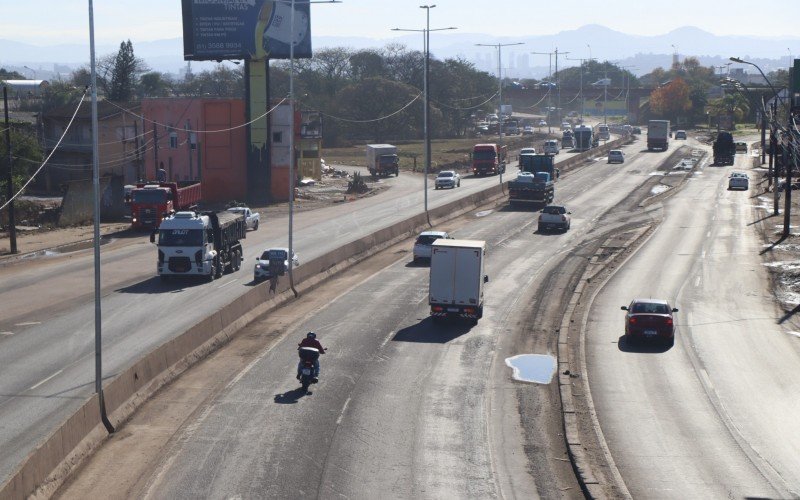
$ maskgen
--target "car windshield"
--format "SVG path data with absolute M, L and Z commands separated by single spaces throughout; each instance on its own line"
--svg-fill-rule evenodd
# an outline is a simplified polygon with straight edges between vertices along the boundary
M 163 229 L 159 231 L 159 246 L 203 246 L 203 230 L 199 229 Z
M 563 207 L 552 206 L 550 207 L 545 207 L 543 210 L 544 213 L 552 215 L 558 215 L 566 213 L 566 209 Z
M 495 152 L 491 150 L 480 150 L 473 153 L 473 159 L 478 160 L 495 160 L 496 156 Z
M 660 314 L 669 314 L 670 310 L 666 304 L 658 303 L 653 303 L 639 302 L 634 304 L 631 310 L 632 313 Z
M 261 256 L 259 260 L 287 260 L 287 252 L 282 249 L 270 249 L 264 251 Z
M 162 204 L 166 202 L 166 191 L 161 189 L 136 189 L 132 191 L 132 200 L 134 203 L 149 204 Z
M 442 238 L 442 236 L 436 235 L 420 235 L 417 239 L 416 244 L 427 245 L 432 245 L 435 240 Z
M 454 173 L 452 172 L 440 172 L 438 176 L 440 178 L 449 178 L 454 176 Z

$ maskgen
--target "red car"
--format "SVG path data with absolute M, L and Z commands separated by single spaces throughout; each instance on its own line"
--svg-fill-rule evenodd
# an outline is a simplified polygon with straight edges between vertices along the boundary
M 654 299 L 633 299 L 629 306 L 622 306 L 621 309 L 627 311 L 625 319 L 625 337 L 627 341 L 640 339 L 655 340 L 661 340 L 669 344 L 674 343 L 674 328 L 673 313 L 678 312 L 678 308 L 671 308 L 666 300 Z

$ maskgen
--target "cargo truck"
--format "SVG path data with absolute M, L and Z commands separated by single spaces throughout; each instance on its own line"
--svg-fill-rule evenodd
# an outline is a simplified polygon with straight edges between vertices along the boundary
M 575 144 L 575 149 L 578 151 L 588 151 L 593 146 L 593 131 L 592 127 L 585 125 L 579 125 L 574 128 L 573 133 Z
M 226 273 L 239 270 L 242 262 L 243 250 L 240 240 L 246 237 L 247 226 L 243 214 L 226 211 L 197 213 L 192 211 L 181 211 L 163 220 L 158 230 L 151 233 L 150 241 L 156 244 L 156 235 L 158 248 L 157 272 L 163 281 L 172 276 L 205 276 L 210 282 Z
M 520 204 L 526 204 L 543 205 L 552 202 L 554 198 L 554 183 L 550 175 L 544 172 L 531 173 L 527 172 L 520 172 L 515 180 L 508 182 L 509 204 L 513 207 Z
M 718 133 L 717 137 L 712 146 L 713 154 L 713 165 L 733 165 L 735 160 L 735 143 L 732 134 L 728 132 L 723 131 Z
M 386 177 L 392 174 L 399 177 L 399 159 L 396 146 L 389 144 L 368 144 L 366 147 L 366 156 L 367 164 L 370 174 L 374 177 Z
M 521 154 L 519 158 L 519 167 L 520 171 L 535 174 L 539 172 L 543 172 L 548 173 L 552 181 L 557 181 L 560 175 L 560 170 L 555 167 L 555 163 L 554 156 L 547 154 L 529 154 Z
M 200 182 L 194 181 L 185 182 L 158 182 L 138 183 L 128 196 L 130 204 L 132 227 L 137 230 L 144 229 L 154 229 L 158 228 L 163 219 L 177 212 L 193 209 L 200 202 L 202 194 Z
M 667 120 L 651 120 L 648 122 L 647 143 L 648 150 L 660 149 L 660 150 L 665 151 L 668 149 L 668 145 L 670 132 L 670 122 Z
M 474 176 L 479 176 L 504 173 L 506 168 L 507 146 L 501 146 L 495 143 L 488 143 L 484 144 L 478 144 L 473 147 L 472 160 L 472 168 Z
M 477 240 L 440 239 L 433 242 L 430 267 L 429 302 L 432 319 L 437 322 L 449 319 L 467 319 L 476 324 L 483 314 L 484 300 L 484 286 L 489 280 L 485 272 L 486 242 Z

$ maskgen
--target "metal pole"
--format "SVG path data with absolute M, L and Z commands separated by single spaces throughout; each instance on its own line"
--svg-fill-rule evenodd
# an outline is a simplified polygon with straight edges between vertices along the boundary
M 90 53 L 91 65 L 91 97 L 93 168 L 94 239 L 94 267 L 95 329 L 95 390 L 98 395 L 101 419 L 107 431 L 111 434 L 115 431 L 107 416 L 102 385 L 102 341 L 101 303 L 100 254 L 100 224 L 99 183 L 99 170 L 98 117 L 96 83 L 95 45 L 94 34 L 93 5 L 92 0 L 89 0 Z
M 424 33 L 424 90 L 424 125 L 425 147 L 424 182 L 424 210 L 430 226 L 430 221 L 428 211 L 428 178 L 431 161 L 431 150 L 429 120 L 429 91 L 428 87 L 429 81 L 429 32 L 430 6 L 425 6 L 426 12 L 426 29 Z
M 502 72 L 501 74 L 502 67 L 501 60 L 502 56 L 501 54 L 502 44 L 497 44 L 498 52 L 498 73 L 499 91 L 498 89 L 499 97 L 499 105 L 498 109 L 499 115 L 499 142 L 500 150 L 498 150 L 498 156 L 503 148 L 503 137 L 504 139 L 503 126 L 502 101 Z M 502 189 L 502 168 L 499 175 L 499 181 Z M 499 157 L 498 162 L 499 164 Z
M 782 144 L 783 149 L 782 153 L 783 165 L 786 171 L 784 215 L 784 224 L 782 236 L 784 238 L 788 238 L 790 234 L 791 199 L 792 189 L 791 190 L 792 169 L 792 165 L 789 164 L 789 152 L 791 149 L 793 135 L 790 127 L 790 132 L 786 138 L 787 142 L 786 145 Z M 791 128 L 791 115 L 789 118 L 789 125 Z
M 10 124 L 8 106 L 7 86 L 3 85 L 4 108 L 5 124 L 5 132 L 7 148 L 7 162 L 8 166 L 7 179 L 7 192 L 9 218 L 10 253 L 15 255 L 18 251 L 17 248 L 14 203 L 13 197 L 14 193 L 13 189 L 13 169 L 12 165 L 13 159 L 10 132 Z
M 295 159 L 294 148 L 295 122 L 295 105 L 293 80 L 294 70 L 294 47 L 293 38 L 295 14 L 295 0 L 291 0 L 290 27 L 290 40 L 289 44 L 290 54 L 290 72 L 289 91 L 290 113 L 289 150 L 289 208 L 288 243 L 288 273 L 290 286 L 296 298 L 299 295 L 294 285 L 293 276 L 293 213 L 294 191 L 296 183 L 294 176 L 294 163 Z
M 777 103 L 777 98 L 772 105 L 771 135 L 770 139 L 769 164 L 772 169 L 774 176 L 774 184 L 773 215 L 779 215 L 779 199 L 780 195 L 779 182 L 779 170 L 777 167 L 776 155 L 777 149 L 777 136 L 775 124 L 776 123 Z

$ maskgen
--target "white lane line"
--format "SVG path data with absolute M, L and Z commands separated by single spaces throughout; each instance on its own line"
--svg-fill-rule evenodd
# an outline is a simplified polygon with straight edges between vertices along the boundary
M 63 372 L 63 369 L 58 371 L 52 375 L 48 377 L 31 387 L 29 390 L 34 390 L 48 381 L 52 379 L 58 375 Z
M 40 322 L 25 322 L 21 323 L 18 323 L 13 326 L 27 326 L 38 325 L 42 323 Z
M 699 287 L 700 285 L 700 280 L 701 280 L 700 276 L 697 276 L 695 282 L 695 287 Z
M 344 404 L 341 412 L 339 416 L 336 421 L 336 423 L 338 426 L 341 422 L 351 399 L 352 398 L 348 397 Z
M 708 231 L 707 233 L 707 237 L 710 237 L 711 235 L 711 231 Z
M 9 336 L 14 335 L 14 333 L 10 331 L 0 331 L 0 335 Z
M 232 284 L 236 282 L 235 278 L 234 280 L 232 280 L 222 284 L 216 288 L 220 289 L 228 285 Z

